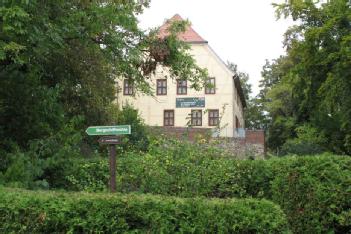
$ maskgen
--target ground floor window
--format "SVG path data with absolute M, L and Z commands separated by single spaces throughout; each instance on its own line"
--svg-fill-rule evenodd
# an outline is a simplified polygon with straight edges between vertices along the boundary
M 219 110 L 209 110 L 208 113 L 209 122 L 209 126 L 218 126 L 219 124 Z
M 174 126 L 174 110 L 164 110 L 164 126 Z
M 191 125 L 194 126 L 202 126 L 202 110 L 192 110 L 191 113 Z

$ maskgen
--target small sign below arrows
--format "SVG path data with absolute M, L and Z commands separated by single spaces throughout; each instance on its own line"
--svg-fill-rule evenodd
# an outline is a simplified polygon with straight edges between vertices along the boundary
M 97 141 L 101 144 L 114 145 L 120 144 L 121 142 L 121 138 L 116 136 L 104 136 L 106 137 L 102 137 Z

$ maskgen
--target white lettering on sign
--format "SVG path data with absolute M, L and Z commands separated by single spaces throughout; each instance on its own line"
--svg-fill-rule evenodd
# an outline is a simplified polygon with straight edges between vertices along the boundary
M 104 133 L 109 132 L 113 132 L 115 131 L 120 132 L 129 131 L 129 129 L 127 128 L 105 128 L 103 129 L 100 128 L 96 129 L 96 132 L 100 132 Z

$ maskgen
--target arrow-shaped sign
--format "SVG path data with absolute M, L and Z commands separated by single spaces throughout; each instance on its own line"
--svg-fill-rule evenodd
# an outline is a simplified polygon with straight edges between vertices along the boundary
M 93 126 L 89 127 L 86 129 L 86 133 L 89 135 L 120 135 L 131 134 L 131 126 L 129 125 L 118 125 L 114 126 Z

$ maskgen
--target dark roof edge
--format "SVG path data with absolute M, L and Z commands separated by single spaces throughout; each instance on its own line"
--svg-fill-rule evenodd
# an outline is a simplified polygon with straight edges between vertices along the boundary
M 185 41 L 186 43 L 193 44 L 208 44 L 208 41 Z
M 235 74 L 233 77 L 235 86 L 236 87 L 240 97 L 243 107 L 245 108 L 247 107 L 245 98 L 242 87 L 241 85 L 239 76 Z

